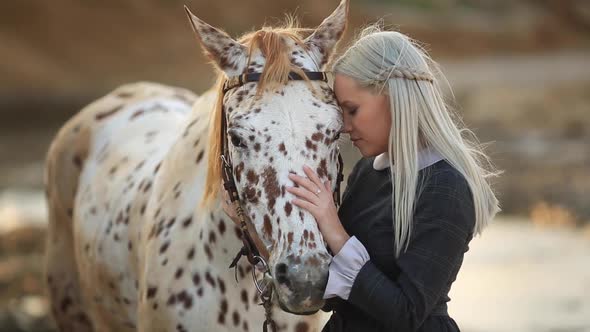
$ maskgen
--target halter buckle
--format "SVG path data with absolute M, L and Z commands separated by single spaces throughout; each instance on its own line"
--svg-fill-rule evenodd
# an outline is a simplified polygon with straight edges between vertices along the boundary
M 235 76 L 229 77 L 228 77 L 224 83 L 223 88 L 223 92 L 225 93 L 230 90 L 234 88 L 242 85 L 246 83 L 247 81 L 247 74 L 243 74 Z

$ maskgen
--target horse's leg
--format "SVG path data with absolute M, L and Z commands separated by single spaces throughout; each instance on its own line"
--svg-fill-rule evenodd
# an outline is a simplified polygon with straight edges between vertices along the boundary
M 84 137 L 80 128 L 74 128 L 71 121 L 60 130 L 58 135 L 54 140 L 47 155 L 45 181 L 49 216 L 48 233 L 46 247 L 46 255 L 45 278 L 52 314 L 60 331 L 94 331 L 93 325 L 84 304 L 81 292 L 77 267 L 73 231 L 73 222 L 74 200 L 83 158 L 85 154 Z

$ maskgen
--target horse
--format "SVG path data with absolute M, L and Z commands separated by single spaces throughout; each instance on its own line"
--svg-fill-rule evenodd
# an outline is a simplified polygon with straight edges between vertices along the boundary
M 229 219 L 221 207 L 222 168 L 228 166 L 238 201 L 261 250 L 267 251 L 265 280 L 274 293 L 268 301 L 277 330 L 318 331 L 324 318 L 321 310 L 331 255 L 312 215 L 290 203 L 293 196 L 284 189 L 294 183 L 288 179 L 289 172 L 303 175 L 302 166 L 306 164 L 314 168 L 323 180 L 335 180 L 338 173 L 338 137 L 343 125 L 340 110 L 330 85 L 324 80 L 314 79 L 310 73 L 322 71 L 346 28 L 348 1 L 344 0 L 316 29 L 303 30 L 292 26 L 263 28 L 235 40 L 221 30 L 206 23 L 185 8 L 198 41 L 218 72 L 218 84 L 200 96 L 181 88 L 146 82 L 126 84 L 87 105 L 62 126 L 50 145 L 45 162 L 45 191 L 48 208 L 48 229 L 45 274 L 52 315 L 60 331 L 229 331 L 257 329 L 269 318 L 258 304 L 264 300 L 250 274 L 256 275 L 259 266 L 239 259 L 247 230 Z M 227 268 L 233 260 L 236 270 Z

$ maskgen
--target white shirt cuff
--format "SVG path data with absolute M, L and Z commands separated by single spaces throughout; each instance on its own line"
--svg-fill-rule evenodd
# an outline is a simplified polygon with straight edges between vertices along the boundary
M 357 275 L 360 270 L 370 258 L 369 254 L 361 242 L 353 235 L 344 245 L 336 256 L 334 256 L 329 267 L 329 275 L 328 280 L 323 298 L 326 299 L 338 296 L 343 299 L 347 300 Z

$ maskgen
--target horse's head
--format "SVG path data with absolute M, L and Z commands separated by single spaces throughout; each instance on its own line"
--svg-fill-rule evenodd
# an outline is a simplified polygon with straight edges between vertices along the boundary
M 328 268 L 331 258 L 313 216 L 289 202 L 295 197 L 284 189 L 295 184 L 287 177 L 290 172 L 304 175 L 302 165 L 309 165 L 324 180 L 330 180 L 335 186 L 338 169 L 338 137 L 343 125 L 340 111 L 330 86 L 322 80 L 288 80 L 289 73 L 321 71 L 328 61 L 333 49 L 345 30 L 348 1 L 343 0 L 338 8 L 305 38 L 300 36 L 301 29 L 289 28 L 267 28 L 251 33 L 236 41 L 223 32 L 205 23 L 189 12 L 189 18 L 206 53 L 221 71 L 223 77 L 233 77 L 246 73 L 261 73 L 260 80 L 240 85 L 220 94 L 210 138 L 220 144 L 221 112 L 225 113 L 228 147 L 236 186 L 243 209 L 270 255 L 269 265 L 280 304 L 283 309 L 295 313 L 316 312 L 323 304 L 322 296 L 327 282 Z M 221 147 L 214 145 L 209 152 L 208 197 L 216 196 L 220 181 L 220 159 Z

